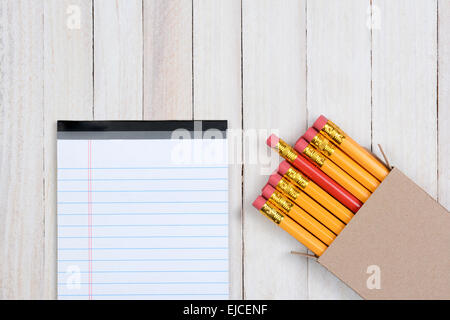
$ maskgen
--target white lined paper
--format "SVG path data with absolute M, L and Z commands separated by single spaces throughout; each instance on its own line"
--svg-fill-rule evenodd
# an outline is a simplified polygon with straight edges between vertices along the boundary
M 228 184 L 227 147 L 225 139 L 205 139 L 179 140 L 162 139 L 156 140 L 58 140 L 58 299 L 228 299 Z

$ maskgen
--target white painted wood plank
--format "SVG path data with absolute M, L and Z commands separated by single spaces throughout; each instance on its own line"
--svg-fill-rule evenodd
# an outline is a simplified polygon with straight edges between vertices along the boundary
M 94 5 L 94 107 L 96 120 L 137 120 L 142 119 L 143 111 L 142 107 L 143 103 L 143 84 L 142 80 L 143 43 L 142 0 L 119 0 L 115 1 L 105 0 L 95 0 Z
M 230 213 L 229 224 L 230 250 L 230 299 L 242 299 L 242 167 L 241 150 L 242 146 L 241 85 L 241 0 L 221 1 L 194 0 L 193 5 L 194 45 L 194 119 L 210 120 L 224 119 L 228 120 L 229 134 L 230 155 L 229 188 Z
M 280 137 L 290 143 L 294 143 L 296 139 L 306 128 L 307 117 L 306 112 L 306 58 L 305 1 L 244 0 L 242 12 L 243 44 L 243 87 L 244 127 L 246 134 L 244 141 L 244 226 L 244 299 L 307 299 L 308 264 L 305 258 L 290 254 L 291 249 L 306 252 L 306 248 L 252 207 L 252 203 L 267 181 L 270 170 L 262 171 L 264 156 L 274 153 L 264 143 L 269 134 L 268 129 L 278 129 Z M 253 133 L 257 133 L 255 139 L 247 138 Z M 258 157 L 257 164 L 252 157 Z
M 182 0 L 143 0 L 144 10 L 143 14 L 144 18 L 144 118 L 149 120 L 162 119 L 192 119 L 192 1 Z
M 438 188 L 439 202 L 450 211 L 450 125 L 449 127 L 450 119 L 450 31 L 450 1 L 446 0 L 439 0 L 438 5 L 438 9 L 439 33 L 438 37 L 439 73 L 438 83 L 439 87 L 439 94 L 438 98 L 439 110 L 438 116 L 439 122 L 438 126 L 439 142 L 439 169 L 439 184 Z
M 1 1 L 0 7 L 0 161 L 0 299 L 37 299 L 42 297 L 43 291 L 44 259 L 44 232 L 43 149 L 43 39 L 43 3 L 36 1 L 14 1 Z
M 381 144 L 392 165 L 396 166 L 423 188 L 433 197 L 437 197 L 437 115 L 436 111 L 437 71 L 437 5 L 436 1 L 424 0 L 408 0 L 396 1 L 374 0 L 373 5 L 379 16 L 381 28 L 373 30 L 373 145 Z
M 308 123 L 310 127 L 321 113 L 338 124 L 356 140 L 362 145 L 370 150 L 371 144 L 371 76 L 370 53 L 371 48 L 370 19 L 370 0 L 350 0 L 340 1 L 326 0 L 308 1 L 307 8 L 307 19 L 308 95 Z M 360 298 L 357 294 L 332 274 L 314 261 L 309 260 L 308 294 L 310 299 L 351 299 Z
M 57 231 L 56 222 L 56 174 L 56 120 L 92 120 L 93 114 L 92 39 L 92 0 L 45 0 L 44 9 L 44 145 L 45 208 L 45 289 L 44 296 L 39 298 L 56 299 L 56 242 Z

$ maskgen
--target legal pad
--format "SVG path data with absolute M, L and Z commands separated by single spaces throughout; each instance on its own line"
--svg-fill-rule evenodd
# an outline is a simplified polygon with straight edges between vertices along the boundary
M 228 164 L 226 131 L 227 121 L 96 121 L 92 122 L 60 121 L 58 127 L 57 235 L 58 239 L 57 259 L 58 299 L 227 299 L 229 293 L 228 258 Z

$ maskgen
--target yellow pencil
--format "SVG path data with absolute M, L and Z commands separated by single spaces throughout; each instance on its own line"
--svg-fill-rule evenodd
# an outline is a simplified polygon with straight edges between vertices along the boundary
M 327 248 L 327 246 L 313 235 L 290 218 L 279 208 L 269 202 L 261 196 L 260 196 L 254 201 L 253 206 L 256 208 L 263 214 L 296 239 L 304 245 L 318 256 L 322 255 Z

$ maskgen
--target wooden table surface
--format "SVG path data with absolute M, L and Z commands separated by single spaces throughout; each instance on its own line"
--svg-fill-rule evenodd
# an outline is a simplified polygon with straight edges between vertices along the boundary
M 320 113 L 335 121 L 364 146 L 378 153 L 376 145 L 381 144 L 393 164 L 404 172 L 448 209 L 450 205 L 450 71 L 450 0 L 108 0 L 1 0 L 0 8 L 0 298 L 37 299 L 52 299 L 56 297 L 56 120 L 149 119 L 227 119 L 231 128 L 236 130 L 237 162 L 230 167 L 230 293 L 234 299 L 338 299 L 359 298 L 355 293 L 317 263 L 300 256 L 290 254 L 290 250 L 307 251 L 301 245 L 260 215 L 251 205 L 267 178 L 260 170 L 264 163 L 252 161 L 249 152 L 257 140 L 257 151 L 265 155 L 268 150 L 264 145 L 269 130 L 277 130 L 286 141 L 293 143 Z

